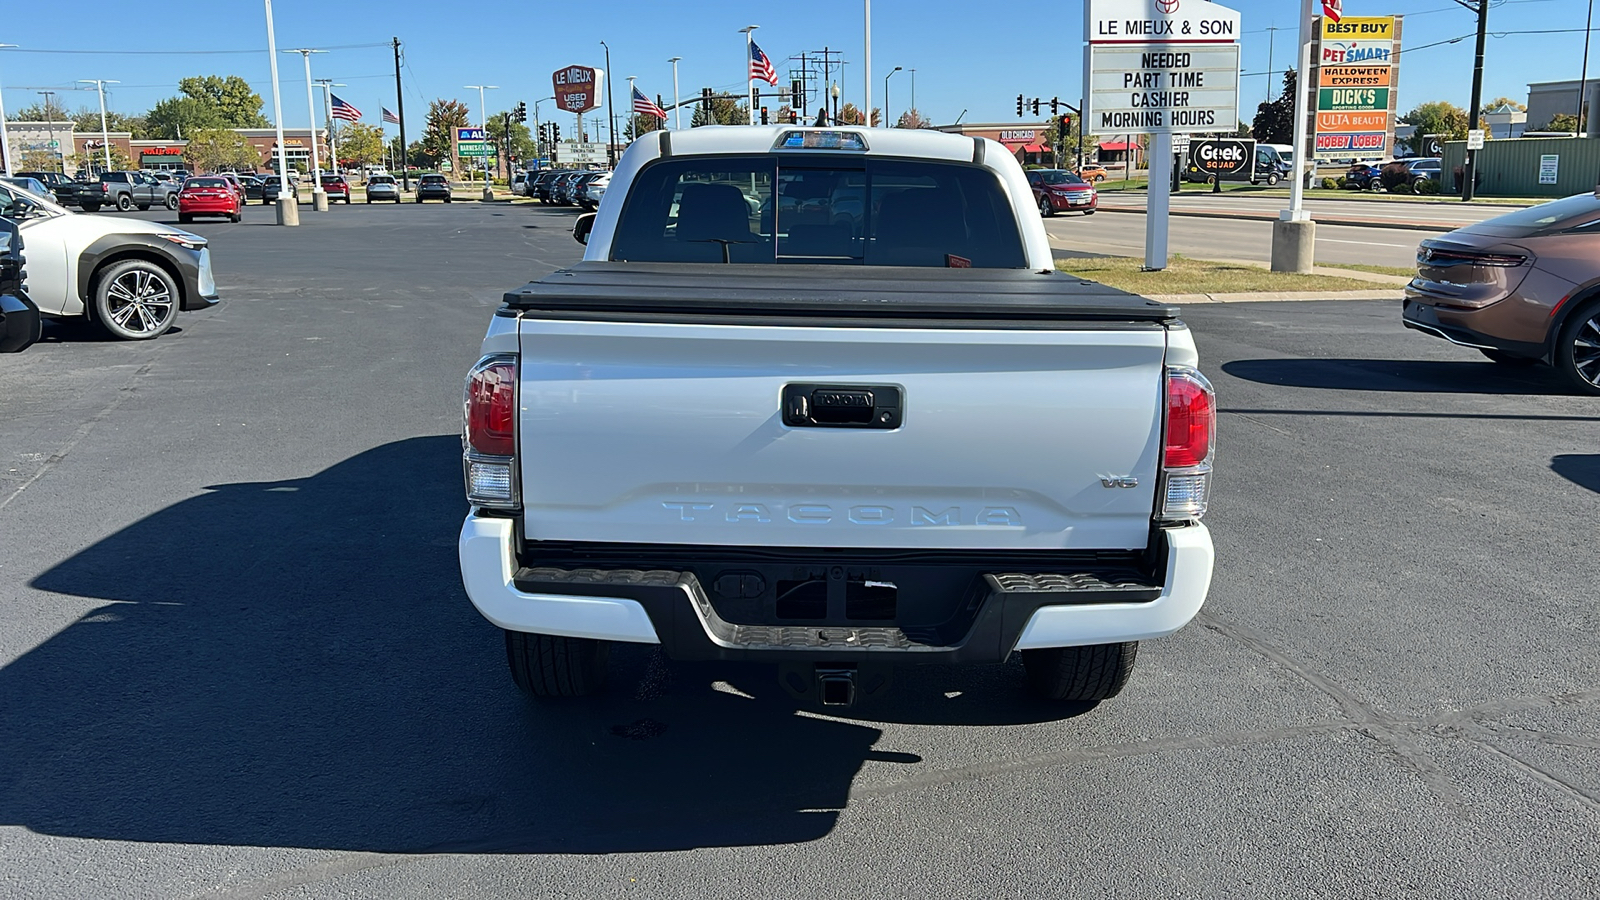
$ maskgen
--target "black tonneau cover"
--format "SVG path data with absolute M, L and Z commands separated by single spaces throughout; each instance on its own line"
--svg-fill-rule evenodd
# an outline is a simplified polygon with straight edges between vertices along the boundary
M 1177 319 L 1177 308 L 1059 272 L 1042 273 L 1031 270 L 797 265 L 722 265 L 588 261 L 561 270 L 504 295 L 509 309 L 570 315 L 575 313 L 713 316 L 797 316 L 835 318 L 1165 322 Z

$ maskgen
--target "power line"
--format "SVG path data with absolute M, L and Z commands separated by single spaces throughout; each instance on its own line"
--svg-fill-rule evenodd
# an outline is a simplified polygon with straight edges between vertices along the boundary
M 152 50 L 95 50 L 32 48 L 12 48 L 12 52 L 22 53 L 73 55 L 123 55 L 156 56 L 217 55 L 234 55 L 257 54 L 262 52 L 260 48 L 220 50 L 156 51 Z M 320 49 L 340 50 L 388 47 L 388 43 L 367 43 L 332 46 Z

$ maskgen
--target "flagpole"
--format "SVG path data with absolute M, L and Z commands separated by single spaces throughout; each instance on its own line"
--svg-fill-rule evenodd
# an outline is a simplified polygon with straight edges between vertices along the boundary
M 754 81 L 754 75 L 752 71 L 753 47 L 753 31 L 761 26 L 751 25 L 741 30 L 747 37 L 747 48 L 745 56 L 745 69 L 747 73 L 747 91 L 749 107 L 749 124 L 756 124 L 755 96 L 756 92 Z
M 636 76 L 628 76 L 627 79 L 629 86 L 628 101 L 628 117 L 626 120 L 628 124 L 628 132 L 633 131 L 635 118 L 638 114 L 634 109 L 636 88 L 635 87 Z M 637 138 L 637 134 L 632 135 Z

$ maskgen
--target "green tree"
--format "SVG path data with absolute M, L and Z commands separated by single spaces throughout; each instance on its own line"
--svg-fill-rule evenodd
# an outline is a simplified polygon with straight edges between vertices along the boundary
M 12 118 L 15 121 L 45 122 L 52 121 L 65 121 L 71 118 L 61 104 L 52 97 L 46 99 L 45 103 L 35 103 L 18 111 Z
M 1263 143 L 1288 144 L 1293 143 L 1295 98 L 1297 79 L 1295 69 L 1287 69 L 1283 77 L 1283 89 L 1278 99 L 1260 104 L 1250 129 L 1256 140 Z
M 155 139 L 174 140 L 187 138 L 204 130 L 225 127 L 225 123 L 212 106 L 201 100 L 186 96 L 167 98 L 153 106 L 145 117 L 145 132 Z
M 185 158 L 197 171 L 210 172 L 256 168 L 260 165 L 260 153 L 236 131 L 224 128 L 212 127 L 189 133 L 188 142 L 185 152 Z
M 537 146 L 529 127 L 524 123 L 511 120 L 509 124 L 509 144 L 506 135 L 506 112 L 503 111 L 490 116 L 487 136 L 499 159 L 501 171 L 508 174 L 512 163 L 511 156 L 519 162 L 525 162 L 537 157 Z
M 359 167 L 378 162 L 385 151 L 382 129 L 358 122 L 350 125 L 344 129 L 339 139 L 338 147 L 341 164 L 352 164 Z
M 895 127 L 905 129 L 917 129 L 930 127 L 931 123 L 922 116 L 918 110 L 912 109 L 907 109 L 899 118 Z
M 448 158 L 454 151 L 454 132 L 456 128 L 467 127 L 469 122 L 469 111 L 466 105 L 458 100 L 441 98 L 431 102 L 426 118 L 421 142 L 423 150 L 429 159 L 429 164 L 434 165 Z
M 635 139 L 641 135 L 660 130 L 663 124 L 662 120 L 652 115 L 636 114 L 630 117 L 626 133 L 629 139 Z
M 146 121 L 144 117 L 132 117 L 108 110 L 106 114 L 106 130 L 111 133 L 128 132 L 136 139 L 145 137 L 146 131 Z M 76 131 L 80 134 L 99 134 L 101 130 L 101 118 L 98 108 L 82 107 L 70 117 L 74 121 Z
M 704 103 L 696 105 L 690 126 L 713 125 L 737 125 L 749 123 L 747 102 L 732 96 L 723 95 L 711 97 L 709 112 Z
M 841 124 L 852 125 L 862 124 L 862 113 L 853 103 L 846 103 L 840 109 L 838 118 Z M 871 113 L 871 126 L 878 126 L 882 120 L 882 113 L 881 109 L 874 108 Z
M 1486 114 L 1502 108 L 1508 108 L 1513 111 L 1525 112 L 1527 108 L 1525 104 L 1519 102 L 1513 99 L 1505 97 L 1498 97 L 1485 103 L 1481 109 L 1481 114 Z
M 1414 155 L 1426 155 L 1426 144 L 1431 136 L 1443 140 L 1464 140 L 1470 122 L 1466 111 L 1446 101 L 1434 101 L 1420 104 L 1401 119 L 1415 128 L 1413 135 L 1404 141 Z
M 1553 116 L 1547 124 L 1540 130 L 1554 132 L 1563 132 L 1576 133 L 1578 129 L 1578 119 L 1576 115 L 1569 113 L 1560 113 Z
M 61 170 L 61 160 L 57 153 L 49 150 L 31 149 L 24 152 L 14 160 L 14 170 L 23 172 L 34 171 L 54 172 Z
M 222 77 L 207 75 L 182 78 L 178 84 L 179 90 L 186 96 L 207 105 L 213 112 L 222 127 L 239 128 L 254 128 L 267 127 L 268 121 L 262 114 L 263 98 L 253 91 L 247 81 L 236 75 Z

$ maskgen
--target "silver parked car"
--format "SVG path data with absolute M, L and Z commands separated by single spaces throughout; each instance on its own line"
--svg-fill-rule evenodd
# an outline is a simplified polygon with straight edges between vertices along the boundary
M 382 174 L 376 174 L 368 177 L 366 181 L 366 202 L 370 204 L 376 200 L 389 201 L 397 203 L 401 202 L 401 194 L 400 187 L 393 175 Z

